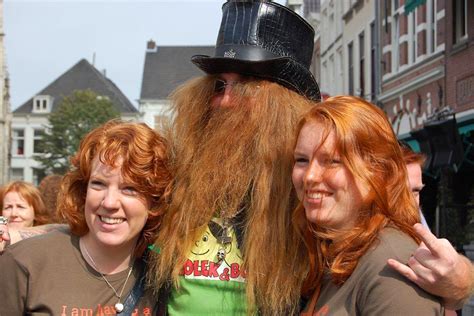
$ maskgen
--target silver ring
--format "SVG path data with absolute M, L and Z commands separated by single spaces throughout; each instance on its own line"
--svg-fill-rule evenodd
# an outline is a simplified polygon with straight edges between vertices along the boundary
M 4 216 L 0 216 L 0 225 L 4 225 L 8 224 L 8 218 Z

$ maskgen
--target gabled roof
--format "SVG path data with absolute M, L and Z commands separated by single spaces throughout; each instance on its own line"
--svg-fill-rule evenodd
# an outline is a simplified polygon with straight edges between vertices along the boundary
M 172 91 L 187 80 L 205 74 L 191 62 L 190 60 L 193 55 L 205 55 L 214 56 L 214 46 L 158 46 L 155 51 L 146 51 L 140 99 L 166 99 Z
M 138 111 L 129 100 L 115 84 L 111 80 L 107 78 L 86 60 L 82 59 L 45 88 L 35 95 L 48 95 L 53 97 L 52 111 L 55 111 L 63 97 L 71 95 L 74 90 L 84 90 L 89 89 L 102 96 L 107 96 L 119 112 L 124 113 L 134 113 Z M 16 109 L 13 113 L 32 113 L 33 105 L 33 97 Z

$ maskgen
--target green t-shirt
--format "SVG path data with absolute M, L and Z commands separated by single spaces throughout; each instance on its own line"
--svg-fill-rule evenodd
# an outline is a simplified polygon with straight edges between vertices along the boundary
M 208 225 L 194 245 L 183 268 L 180 283 L 180 288 L 172 291 L 168 304 L 168 311 L 170 315 L 246 315 L 245 282 L 245 272 L 241 269 L 242 263 L 242 257 L 237 245 L 236 235 L 232 227 L 227 234 L 232 237 L 232 242 L 225 247 L 225 257 L 220 264 L 216 253 L 223 247 L 219 243 L 215 231 Z M 212 225 L 222 227 L 222 221 L 214 217 Z

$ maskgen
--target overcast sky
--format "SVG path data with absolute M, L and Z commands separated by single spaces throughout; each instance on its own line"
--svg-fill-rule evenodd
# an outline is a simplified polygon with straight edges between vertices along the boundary
M 83 58 L 92 63 L 95 54 L 95 67 L 100 70 L 106 69 L 107 76 L 118 85 L 135 106 L 139 97 L 147 40 L 154 39 L 158 45 L 214 45 L 221 17 L 221 6 L 224 1 L 215 0 L 159 1 L 161 0 L 135 1 L 103 0 L 99 1 L 85 0 L 80 1 L 76 0 L 4 0 L 4 26 L 7 68 L 10 78 L 11 87 L 10 91 L 12 110 L 22 104 Z

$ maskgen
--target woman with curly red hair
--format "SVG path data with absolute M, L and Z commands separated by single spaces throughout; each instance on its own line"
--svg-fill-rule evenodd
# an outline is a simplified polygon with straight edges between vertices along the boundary
M 42 313 L 47 314 L 71 314 L 78 310 L 93 314 L 123 313 L 129 315 L 133 312 L 140 314 L 151 314 L 156 307 L 156 300 L 146 292 L 136 304 L 135 299 L 139 298 L 141 289 L 133 286 L 142 283 L 141 273 L 144 269 L 144 263 L 141 259 L 147 246 L 153 242 L 166 206 L 165 199 L 171 179 L 168 163 L 168 144 L 158 133 L 142 123 L 130 123 L 118 121 L 111 121 L 93 130 L 82 140 L 79 150 L 72 159 L 72 170 L 65 175 L 61 185 L 58 201 L 58 210 L 69 225 L 70 232 L 54 232 L 23 241 L 9 247 L 0 258 L 0 284 L 9 284 L 0 288 L 0 294 L 3 298 L 0 308 L 0 314 L 16 315 Z M 135 296 L 130 299 L 131 291 Z
M 438 299 L 428 294 L 387 266 L 387 259 L 394 258 L 406 263 L 420 240 L 413 228 L 414 224 L 420 221 L 418 209 L 408 186 L 406 168 L 400 148 L 391 126 L 384 114 L 379 108 L 359 98 L 347 96 L 332 97 L 314 107 L 299 123 L 298 138 L 294 153 L 293 183 L 301 203 L 295 210 L 293 216 L 294 225 L 304 240 L 308 253 L 306 264 L 310 267 L 303 286 L 303 294 L 310 299 L 302 315 L 312 315 L 318 312 L 325 315 L 442 315 L 443 310 Z

